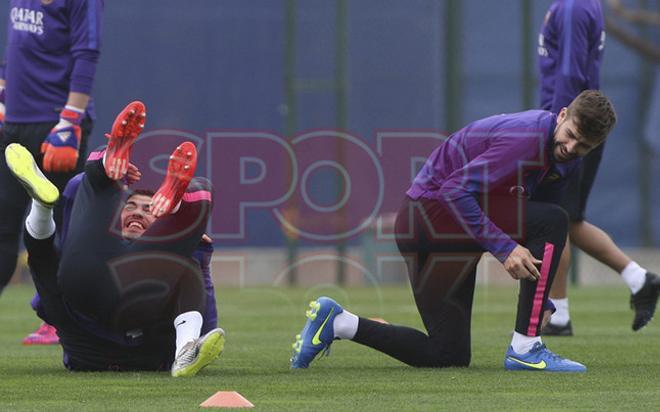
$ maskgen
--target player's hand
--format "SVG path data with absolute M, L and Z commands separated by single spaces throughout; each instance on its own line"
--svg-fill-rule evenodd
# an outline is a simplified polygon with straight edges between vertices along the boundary
M 542 263 L 542 261 L 535 258 L 528 249 L 520 245 L 517 245 L 504 262 L 504 267 L 513 279 L 526 279 L 534 282 L 540 278 L 540 273 L 536 266 Z
M 81 137 L 81 129 L 79 125 L 85 112 L 67 106 L 62 112 L 58 124 L 54 127 L 41 145 L 41 151 L 44 155 L 43 162 L 43 169 L 47 172 L 68 172 L 74 170 L 76 166 L 79 154 L 79 149 Z
M 128 185 L 132 185 L 140 180 L 142 175 L 137 166 L 129 162 L 126 176 L 126 181 Z
M 206 243 L 213 243 L 213 240 L 207 234 L 203 234 L 201 240 Z

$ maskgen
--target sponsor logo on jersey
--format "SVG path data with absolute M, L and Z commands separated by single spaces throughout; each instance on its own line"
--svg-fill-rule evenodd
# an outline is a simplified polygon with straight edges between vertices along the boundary
M 526 188 L 523 186 L 518 185 L 520 186 L 511 186 L 509 189 L 509 193 L 514 196 L 517 197 L 525 197 L 527 193 Z
M 27 8 L 15 7 L 10 10 L 10 20 L 13 30 L 31 33 L 38 35 L 43 35 L 44 31 L 44 25 L 43 21 L 44 13 L 40 11 L 36 11 Z
M 545 42 L 544 35 L 541 33 L 538 38 L 538 54 L 542 57 L 548 57 L 549 54 L 547 49 L 545 46 Z

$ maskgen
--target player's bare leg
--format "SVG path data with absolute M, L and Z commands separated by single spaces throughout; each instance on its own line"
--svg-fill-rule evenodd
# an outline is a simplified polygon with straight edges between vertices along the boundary
M 594 258 L 603 263 L 618 273 L 621 273 L 630 262 L 631 264 L 631 259 L 614 243 L 610 236 L 601 229 L 585 221 L 571 223 L 569 228 L 570 238 L 573 243 L 579 248 Z
M 632 328 L 636 331 L 647 325 L 654 315 L 660 291 L 660 277 L 647 271 L 629 258 L 614 242 L 608 234 L 596 226 L 585 221 L 572 222 L 569 227 L 569 236 L 571 241 L 583 251 L 620 274 L 631 291 L 631 305 L 635 313 Z M 557 311 L 544 331 L 544 334 L 553 335 L 572 335 L 568 308 L 567 285 L 567 275 L 570 262 L 570 251 L 567 243 L 550 293 L 550 297 L 557 307 Z

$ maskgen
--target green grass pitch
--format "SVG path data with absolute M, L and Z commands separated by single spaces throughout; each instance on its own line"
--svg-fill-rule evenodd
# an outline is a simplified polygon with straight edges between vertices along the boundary
M 192 379 L 171 379 L 167 373 L 70 373 L 62 368 L 60 347 L 22 347 L 20 339 L 39 324 L 28 305 L 32 289 L 26 286 L 12 286 L 6 290 L 0 301 L 0 410 L 199 410 L 198 405 L 218 390 L 236 390 L 256 405 L 256 410 L 357 410 L 361 411 L 406 410 L 660 410 L 660 321 L 656 321 L 640 333 L 633 333 L 630 328 L 632 313 L 627 306 L 628 295 L 624 288 L 579 288 L 572 291 L 571 306 L 576 337 L 570 338 L 546 338 L 545 342 L 555 352 L 587 364 L 587 374 L 547 374 L 535 372 L 505 372 L 502 365 L 512 328 L 517 291 L 513 283 L 510 288 L 478 286 L 473 317 L 473 358 L 470 368 L 436 370 L 411 368 L 372 350 L 350 342 L 334 342 L 331 356 L 315 361 L 309 370 L 289 370 L 288 361 L 294 336 L 303 325 L 307 302 L 320 294 L 329 293 L 356 314 L 381 317 L 391 322 L 422 327 L 408 287 L 339 289 L 331 286 L 306 289 L 257 288 L 218 289 L 221 325 L 227 332 L 227 346 L 220 359 Z

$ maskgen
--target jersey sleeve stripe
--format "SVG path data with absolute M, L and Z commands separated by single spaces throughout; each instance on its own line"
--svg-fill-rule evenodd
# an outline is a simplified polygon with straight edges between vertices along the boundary
M 564 5 L 563 26 L 562 28 L 564 33 L 562 44 L 562 64 L 561 71 L 564 76 L 568 76 L 571 74 L 570 69 L 571 60 L 572 32 L 572 22 L 573 16 L 574 0 L 567 0 Z
M 88 48 L 93 49 L 98 49 L 98 34 L 97 19 L 96 0 L 87 0 L 87 9 L 88 31 Z

